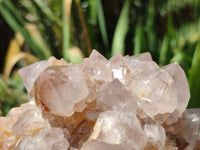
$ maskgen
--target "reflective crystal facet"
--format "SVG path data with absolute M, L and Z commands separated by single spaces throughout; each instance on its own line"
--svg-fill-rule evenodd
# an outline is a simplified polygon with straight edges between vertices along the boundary
M 172 123 L 177 121 L 178 119 L 183 113 L 186 108 L 188 103 L 188 99 L 190 98 L 190 93 L 189 88 L 187 83 L 187 79 L 183 70 L 177 63 L 173 63 L 163 67 L 161 68 L 168 72 L 174 81 L 176 90 L 177 100 L 177 106 L 175 112 L 168 118 L 167 123 Z
M 42 61 L 35 63 L 31 65 L 19 70 L 19 73 L 27 90 L 30 93 L 32 89 L 34 83 L 38 77 L 40 73 L 41 72 L 47 68 L 48 66 L 48 62 L 46 61 Z
M 158 70 L 151 72 L 146 73 L 141 75 L 137 80 L 133 81 L 133 82 L 130 87 L 132 90 L 132 92 L 136 94 L 139 98 L 140 99 L 138 103 L 139 108 L 143 110 L 148 116 L 153 117 L 159 114 L 172 113 L 175 109 L 177 105 L 177 98 L 174 80 L 171 77 L 167 72 L 162 69 L 158 69 Z
M 103 86 L 98 93 L 97 101 L 97 105 L 101 108 L 105 110 L 120 110 L 130 112 L 136 112 L 137 105 L 136 102 L 137 97 L 131 94 L 131 92 L 127 90 L 123 84 L 117 79 L 116 79 L 107 85 Z
M 55 66 L 57 67 L 51 67 L 43 71 L 39 76 L 35 84 L 36 100 L 45 108 L 43 109 L 48 109 L 54 114 L 61 116 L 71 116 L 74 112 L 74 105 L 78 103 L 86 98 L 88 94 L 88 90 L 87 87 L 86 82 L 81 71 L 78 66 L 63 66 L 59 67 Z
M 80 150 L 91 149 L 95 149 L 101 142 L 101 148 L 104 149 L 113 149 L 115 148 L 125 150 L 139 149 L 143 149 L 146 143 L 146 139 L 142 128 L 140 123 L 135 114 L 131 112 L 129 113 L 117 111 L 106 111 L 108 112 L 101 113 L 94 127 L 94 130 L 88 141 L 84 144 L 82 149 Z

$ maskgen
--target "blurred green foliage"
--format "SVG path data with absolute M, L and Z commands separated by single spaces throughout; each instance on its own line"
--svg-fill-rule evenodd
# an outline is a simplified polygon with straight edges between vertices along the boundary
M 25 91 L 24 92 L 24 87 L 22 82 L 21 79 L 17 73 L 13 73 L 12 77 L 8 80 L 6 80 L 1 74 L 0 79 L 0 115 L 6 115 L 9 110 L 13 107 L 19 106 L 22 102 L 23 103 L 27 101 L 27 95 Z
M 200 107 L 200 103 L 199 99 L 200 95 L 200 11 L 200 0 L 165 0 L 167 1 L 154 0 L 69 0 L 0 0 L 0 12 L 6 21 L 16 33 L 20 32 L 29 48 L 28 51 L 40 59 L 48 59 L 52 54 L 58 58 L 62 57 L 67 60 L 76 63 L 81 61 L 85 57 L 89 56 L 92 48 L 99 50 L 104 56 L 108 58 L 119 51 L 123 54 L 137 54 L 148 51 L 152 54 L 153 59 L 161 66 L 165 65 L 172 62 L 178 62 L 184 69 L 189 81 L 191 92 L 191 99 L 188 107 Z M 1 77 L 3 89 L 9 86 Z M 4 94 L 0 93 L 2 100 Z M 27 51 L 26 47 L 21 50 Z M 8 103 L 9 107 L 14 105 Z M 10 81 L 15 82 L 11 77 Z M 17 86 L 16 88 L 20 90 Z M 6 93 L 7 91 L 2 91 Z

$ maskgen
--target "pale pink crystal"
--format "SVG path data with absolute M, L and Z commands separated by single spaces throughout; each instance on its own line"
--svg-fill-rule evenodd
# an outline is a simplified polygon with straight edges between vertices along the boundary
M 165 145 L 166 137 L 165 129 L 162 127 L 163 126 L 157 123 L 154 123 L 150 122 L 151 123 L 146 122 L 148 123 L 145 123 L 144 128 L 144 132 L 147 138 L 149 144 L 152 145 L 158 149 L 164 149 Z
M 31 91 L 33 87 L 33 85 L 36 80 L 41 72 L 45 70 L 47 67 L 51 66 L 64 65 L 68 65 L 68 63 L 63 59 L 59 60 L 52 56 L 53 57 L 50 57 L 48 61 L 42 61 L 38 62 L 26 67 L 19 70 L 19 73 L 28 92 L 31 93 Z
M 141 53 L 143 54 L 134 55 L 136 56 L 126 57 L 125 60 L 127 64 L 127 65 L 131 71 L 132 77 L 132 78 L 136 78 L 136 76 L 149 71 L 157 70 L 159 67 L 152 59 L 150 53 Z
M 0 126 L 1 131 L 0 138 L 2 138 L 1 135 L 4 134 L 4 138 L 7 140 L 2 141 L 2 144 L 0 140 L 0 148 L 7 150 L 13 149 L 20 150 L 24 149 L 29 150 L 57 150 L 57 148 L 61 149 L 62 150 L 66 150 L 69 146 L 68 142 L 64 137 L 63 131 L 59 128 L 52 128 L 48 122 L 48 120 L 44 119 L 42 116 L 42 110 L 38 108 L 35 104 L 31 104 L 31 102 L 24 104 L 21 107 L 12 109 L 4 120 L 2 119 L 1 118 Z M 8 128 L 3 132 L 1 128 L 1 127 Z M 2 127 L 1 123 L 5 123 Z M 9 137 L 5 137 L 6 134 Z
M 172 114 L 167 121 L 167 123 L 173 123 L 177 121 L 180 116 L 181 118 L 181 116 L 186 108 L 188 103 L 189 97 L 190 99 L 190 94 L 189 87 L 187 83 L 187 79 L 183 70 L 177 63 L 173 63 L 163 67 L 161 68 L 168 72 L 174 81 L 176 89 L 175 89 L 177 97 L 177 106 L 175 111 L 176 112 Z
M 59 60 L 52 56 L 52 57 L 49 58 L 48 61 L 49 66 L 59 66 L 66 65 L 70 65 L 68 62 L 63 59 L 61 59 Z
M 89 57 L 89 58 L 84 59 L 83 63 L 81 65 L 80 63 L 80 68 L 81 68 L 87 79 L 88 78 L 92 81 L 96 80 L 97 81 L 112 81 L 112 72 L 106 65 L 108 62 L 108 60 L 95 50 L 94 49 Z
M 174 146 L 179 147 L 180 147 L 185 150 L 198 150 L 200 142 L 199 140 L 200 136 L 199 134 L 200 122 L 200 109 L 187 109 L 178 121 L 172 124 L 165 126 L 165 130 L 168 136 L 168 142 L 172 147 L 172 143 L 174 140 Z M 179 144 L 176 144 L 177 143 Z
M 98 81 L 109 82 L 113 80 L 112 72 L 109 67 L 105 66 L 106 65 L 100 62 L 96 61 L 95 61 L 91 59 L 84 59 L 83 63 L 80 66 L 81 69 L 84 74 L 86 79 L 92 81 L 94 83 Z
M 86 83 L 82 73 L 78 66 L 74 65 L 76 66 L 67 66 L 55 67 L 51 67 L 47 69 L 41 73 L 40 74 L 35 84 L 35 87 L 36 97 L 38 101 L 44 108 L 45 109 L 49 109 L 54 114 L 61 116 L 71 116 L 74 112 L 74 107 L 76 103 L 78 103 L 86 98 L 88 94 L 88 91 Z
M 12 128 L 18 120 L 21 115 L 27 110 L 30 109 L 35 108 L 35 105 L 34 105 L 29 102 L 28 103 L 22 104 L 21 107 L 13 108 L 10 111 L 7 115 L 6 117 L 0 117 L 0 149 L 5 150 L 9 150 L 14 148 L 18 141 L 20 137 L 20 136 L 13 132 Z M 30 119 L 29 117 L 28 119 Z
M 159 67 L 152 59 L 150 53 L 144 53 L 140 54 L 134 56 L 130 56 L 132 57 L 127 56 L 124 58 L 128 68 L 129 68 L 130 72 L 130 74 L 128 78 L 126 80 L 125 85 L 127 85 L 129 87 L 131 83 L 135 80 L 137 80 L 138 77 L 142 74 L 146 73 L 150 71 L 154 71 L 158 69 Z
M 138 107 L 144 111 L 148 116 L 153 117 L 159 114 L 172 113 L 175 109 L 177 106 L 177 97 L 175 89 L 175 84 L 173 80 L 169 74 L 165 71 L 163 69 L 159 69 L 151 72 L 147 72 L 146 74 L 143 74 L 135 80 L 133 82 L 131 85 L 132 92 L 136 94 L 139 98 Z
M 129 150 L 136 149 L 141 150 L 145 147 L 146 143 L 146 139 L 142 128 L 140 123 L 135 114 L 131 112 L 129 113 L 117 111 L 107 111 L 105 112 L 100 114 L 100 115 L 94 127 L 94 130 L 89 140 L 85 143 L 81 149 L 82 150 L 90 149 L 91 150 L 95 150 L 95 148 L 98 148 L 99 144 L 102 144 L 101 148 L 104 149 L 115 149 L 115 148 L 123 150 Z
M 200 121 L 200 113 L 199 109 L 185 110 L 189 100 L 190 94 L 185 74 L 179 65 L 175 63 L 160 68 L 152 59 L 150 53 L 145 53 L 129 57 L 129 56 L 123 57 L 119 52 L 108 60 L 94 49 L 89 58 L 85 58 L 82 64 L 76 65 L 69 63 L 62 59 L 58 61 L 55 57 L 51 57 L 48 61 L 43 61 L 39 62 L 20 70 L 20 74 L 27 90 L 30 95 L 31 101 L 11 110 L 6 117 L 0 117 L 0 149 L 10 150 L 12 149 L 21 150 L 23 149 L 30 150 L 112 150 L 194 150 L 198 150 L 200 146 L 200 137 L 199 133 Z
M 124 83 L 126 79 L 130 73 L 130 72 L 129 68 L 128 68 L 126 63 L 122 55 L 120 54 L 122 53 L 118 53 L 116 54 L 112 57 L 109 59 L 108 66 L 112 69 L 113 75 L 114 78 L 119 80 Z
M 48 121 L 42 118 L 42 110 L 36 107 L 32 109 L 28 109 L 22 114 L 20 116 L 16 122 L 12 127 L 13 132 L 14 132 L 22 137 L 24 137 L 28 136 L 33 135 L 38 132 L 41 128 L 46 128 L 46 125 L 48 128 Z M 35 130 L 32 130 L 33 129 Z
M 93 50 L 89 57 L 89 59 L 99 62 L 103 63 L 104 64 L 108 63 L 108 60 L 96 50 Z
M 195 147 L 198 141 L 200 136 L 199 137 L 200 121 L 200 109 L 188 109 L 184 114 L 184 121 L 183 119 L 181 124 L 182 126 L 182 130 L 180 132 L 181 136 L 188 142 L 188 146 L 184 149 L 187 150 L 195 149 Z M 200 148 L 199 146 L 198 148 Z
M 69 148 L 69 144 L 67 140 L 64 137 L 64 135 L 61 129 L 59 128 L 55 128 L 47 127 L 41 130 L 35 135 L 31 137 L 32 136 L 30 136 L 26 138 L 17 145 L 16 150 L 66 150 Z
M 102 107 L 104 111 L 108 110 L 112 110 L 130 112 L 136 112 L 137 106 L 136 101 L 137 97 L 131 94 L 131 92 L 127 90 L 123 84 L 117 79 L 116 79 L 107 85 L 104 85 L 100 90 L 98 93 L 97 102 L 97 104 L 101 109 Z
M 19 70 L 19 73 L 27 90 L 30 94 L 32 89 L 34 83 L 38 77 L 40 73 L 41 72 L 47 68 L 48 66 L 48 62 L 46 61 L 41 61 L 36 63 L 35 63 L 31 65 Z
M 12 120 L 8 117 L 0 117 L 0 149 L 5 150 L 7 150 L 14 149 L 16 144 L 17 144 L 17 142 L 19 138 L 19 136 L 13 132 L 11 128 L 13 123 L 14 123 L 16 122 L 12 122 Z

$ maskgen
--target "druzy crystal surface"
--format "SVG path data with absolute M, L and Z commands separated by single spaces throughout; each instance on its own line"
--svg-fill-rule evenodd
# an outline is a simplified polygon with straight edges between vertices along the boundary
M 123 56 L 119 53 L 107 60 L 94 49 L 89 58 L 85 58 L 81 64 L 71 64 L 62 59 L 58 60 L 52 56 L 48 61 L 43 61 L 36 63 L 24 68 L 19 71 L 29 96 L 29 101 L 19 107 L 12 109 L 5 117 L 0 117 L 0 149 L 5 150 L 10 150 L 14 149 L 19 150 L 200 150 L 200 137 L 199 133 L 200 121 L 200 109 L 186 109 L 190 96 L 187 80 L 183 70 L 176 62 L 160 68 L 152 59 L 150 53 L 145 53 L 133 56 Z

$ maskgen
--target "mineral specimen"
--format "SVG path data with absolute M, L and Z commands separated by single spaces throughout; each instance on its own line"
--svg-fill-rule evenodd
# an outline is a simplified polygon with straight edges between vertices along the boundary
M 29 101 L 17 108 L 13 108 L 5 117 L 0 117 L 0 149 L 5 150 L 9 150 L 13 149 L 18 150 L 200 150 L 200 136 L 199 132 L 200 122 L 200 109 L 186 109 L 190 96 L 187 80 L 183 70 L 176 62 L 161 68 L 153 61 L 149 53 L 145 53 L 133 56 L 123 56 L 119 53 L 107 60 L 94 49 L 89 58 L 85 58 L 82 64 L 71 64 L 62 59 L 58 60 L 52 56 L 48 61 L 43 61 L 36 63 L 24 68 L 19 71 L 29 96 Z

